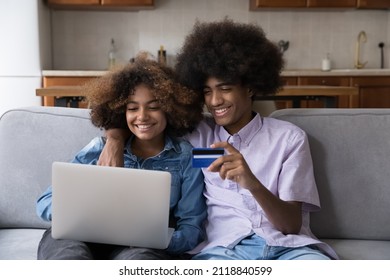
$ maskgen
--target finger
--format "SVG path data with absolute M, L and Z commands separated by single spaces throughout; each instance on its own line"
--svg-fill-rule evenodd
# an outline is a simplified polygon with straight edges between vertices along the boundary
M 213 161 L 208 168 L 208 171 L 214 172 L 218 172 L 220 170 L 221 166 L 225 165 L 234 161 L 235 160 L 235 156 L 233 155 L 224 155 L 226 156 L 222 156 Z
M 229 154 L 238 153 L 238 150 L 233 147 L 232 145 L 227 142 L 217 142 L 213 144 L 212 143 L 211 148 L 224 148 Z
M 208 171 L 215 172 L 219 172 L 219 171 L 221 167 L 224 163 L 223 156 L 222 156 L 218 158 L 211 163 L 207 169 Z

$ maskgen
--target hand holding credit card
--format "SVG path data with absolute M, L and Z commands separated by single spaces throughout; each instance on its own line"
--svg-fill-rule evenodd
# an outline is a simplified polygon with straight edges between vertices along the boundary
M 192 151 L 192 167 L 199 168 L 206 168 L 215 160 L 219 157 L 223 155 L 224 155 L 224 149 L 222 148 L 193 148 Z

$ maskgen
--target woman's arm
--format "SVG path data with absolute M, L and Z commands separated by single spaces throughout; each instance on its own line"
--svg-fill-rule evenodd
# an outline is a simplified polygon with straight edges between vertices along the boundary
M 184 170 L 182 177 L 181 192 L 180 190 L 181 196 L 174 210 L 174 215 L 177 220 L 177 225 L 170 244 L 166 251 L 175 254 L 181 254 L 194 248 L 205 239 L 204 225 L 207 215 L 207 210 L 205 200 L 203 193 L 204 187 L 204 177 L 200 168 L 192 168 L 190 160 L 187 164 L 183 162 Z

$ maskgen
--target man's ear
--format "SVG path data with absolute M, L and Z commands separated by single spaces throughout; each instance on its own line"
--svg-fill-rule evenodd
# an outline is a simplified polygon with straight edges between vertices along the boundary
M 248 87 L 247 94 L 248 92 L 248 97 L 252 97 L 253 95 L 253 90 L 249 88 Z

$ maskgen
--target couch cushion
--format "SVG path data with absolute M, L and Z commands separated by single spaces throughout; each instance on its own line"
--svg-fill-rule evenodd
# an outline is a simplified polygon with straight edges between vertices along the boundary
M 330 245 L 338 254 L 339 258 L 343 260 L 390 260 L 390 241 L 364 240 L 333 239 L 323 239 L 323 241 Z
M 42 236 L 45 230 L 41 229 L 0 229 L 0 260 L 32 260 L 37 259 L 37 249 Z
M 43 107 L 39 106 L 12 110 L 5 113 L 0 119 L 0 228 L 13 228 L 17 227 L 36 228 L 44 228 L 49 226 L 37 217 L 35 210 L 36 200 L 51 182 L 51 166 L 53 161 L 69 161 L 84 146 L 94 137 L 103 133 L 91 124 L 89 117 L 89 110 L 83 109 L 52 107 Z
M 311 214 L 311 224 L 314 234 L 320 238 L 337 239 L 357 239 L 390 240 L 390 209 L 389 205 L 390 199 L 390 109 L 289 109 L 273 112 L 272 117 L 291 122 L 299 126 L 308 134 L 313 160 L 315 176 L 320 196 L 322 211 Z

